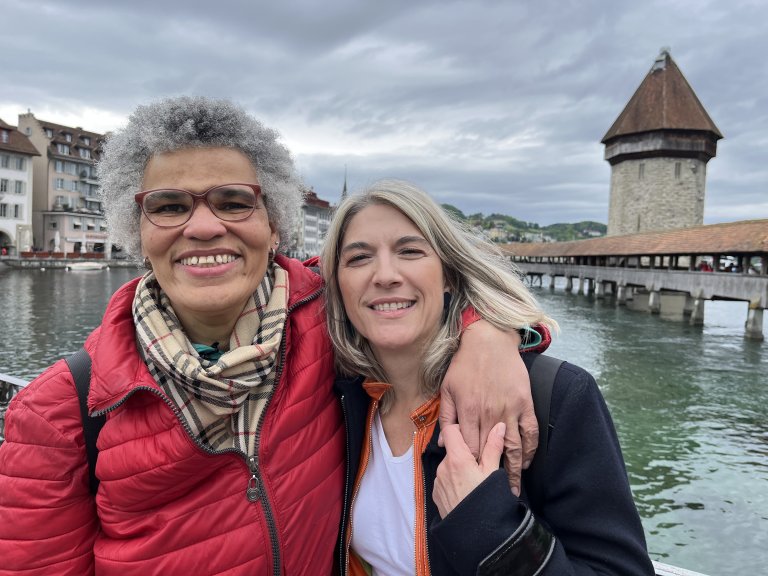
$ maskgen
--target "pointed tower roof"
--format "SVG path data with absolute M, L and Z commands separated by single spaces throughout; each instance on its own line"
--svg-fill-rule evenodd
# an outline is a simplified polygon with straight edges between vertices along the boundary
M 600 142 L 605 144 L 617 137 L 659 130 L 677 130 L 710 132 L 716 140 L 723 137 L 670 55 L 668 49 L 662 49 L 649 72 L 624 109 Z

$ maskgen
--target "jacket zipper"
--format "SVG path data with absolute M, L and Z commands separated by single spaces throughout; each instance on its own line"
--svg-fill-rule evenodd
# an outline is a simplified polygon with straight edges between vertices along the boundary
M 148 391 L 159 397 L 172 411 L 195 445 L 208 454 L 215 455 L 230 453 L 235 453 L 242 456 L 248 469 L 249 477 L 246 487 L 246 498 L 251 502 L 261 501 L 267 523 L 273 555 L 273 574 L 277 576 L 281 575 L 281 566 L 279 542 L 272 508 L 267 496 L 259 471 L 258 456 L 258 450 L 260 443 L 261 425 L 279 384 L 286 357 L 285 338 L 282 339 L 281 346 L 280 362 L 278 366 L 275 378 L 275 389 L 268 399 L 257 425 L 255 444 L 256 449 L 254 455 L 250 457 L 236 448 L 228 448 L 216 451 L 204 445 L 195 438 L 191 429 L 184 420 L 175 404 L 163 393 L 156 389 L 148 386 L 139 386 L 131 390 L 116 403 L 102 410 L 94 411 L 93 416 L 101 416 L 113 411 L 119 407 L 137 391 Z M 298 307 L 315 299 L 323 292 L 322 288 L 299 300 L 287 309 L 285 323 L 287 327 L 289 314 Z

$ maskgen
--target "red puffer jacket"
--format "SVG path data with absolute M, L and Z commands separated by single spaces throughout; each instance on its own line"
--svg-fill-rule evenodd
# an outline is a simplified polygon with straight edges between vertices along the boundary
M 130 282 L 113 296 L 102 322 L 85 343 L 93 359 L 90 410 L 108 410 L 108 418 L 99 436 L 97 474 L 101 481 L 95 504 L 89 493 L 84 443 L 77 398 L 69 371 L 63 361 L 57 362 L 16 397 L 6 416 L 6 441 L 0 449 L 0 574 L 56 575 L 247 574 L 330 574 L 340 518 L 344 467 L 343 428 L 339 405 L 332 391 L 333 360 L 321 306 L 322 281 L 298 262 L 282 258 L 279 263 L 290 272 L 289 316 L 285 335 L 282 373 L 260 428 L 258 478 L 261 497 L 252 503 L 245 496 L 252 474 L 241 453 L 212 454 L 192 440 L 137 353 L 131 307 L 137 281 Z

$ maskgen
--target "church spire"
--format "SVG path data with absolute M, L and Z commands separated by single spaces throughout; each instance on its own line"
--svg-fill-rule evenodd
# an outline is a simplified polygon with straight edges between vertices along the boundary
M 341 199 L 342 201 L 347 198 L 348 195 L 347 190 L 347 167 L 345 163 L 345 169 L 344 180 L 343 189 L 341 195 Z

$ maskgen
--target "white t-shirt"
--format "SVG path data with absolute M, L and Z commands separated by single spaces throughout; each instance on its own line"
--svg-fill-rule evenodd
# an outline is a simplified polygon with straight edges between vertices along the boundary
M 372 450 L 367 467 L 353 505 L 352 514 L 352 532 L 351 547 L 356 553 L 373 567 L 373 574 L 377 576 L 412 576 L 415 572 L 415 504 L 413 446 L 402 456 L 393 456 L 382 427 L 380 417 L 376 412 L 371 433 Z

